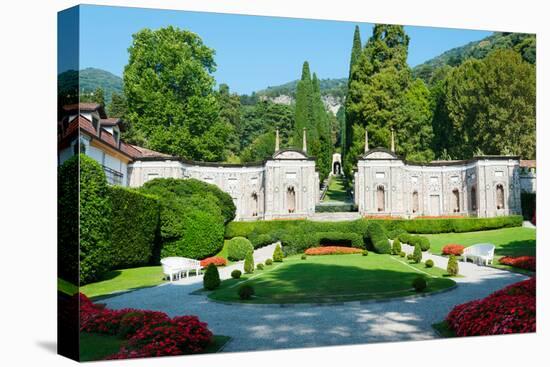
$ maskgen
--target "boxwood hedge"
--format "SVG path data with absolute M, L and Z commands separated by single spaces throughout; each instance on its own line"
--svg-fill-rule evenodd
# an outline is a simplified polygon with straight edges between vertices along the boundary
M 229 260 L 236 261 L 244 260 L 246 256 L 249 252 L 253 252 L 254 249 L 251 243 L 247 238 L 241 237 L 235 237 L 227 242 L 227 255 Z

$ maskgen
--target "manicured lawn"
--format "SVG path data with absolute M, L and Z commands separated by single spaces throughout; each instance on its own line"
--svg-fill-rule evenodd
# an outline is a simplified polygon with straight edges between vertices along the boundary
M 497 259 L 503 256 L 535 256 L 536 250 L 536 230 L 531 228 L 515 227 L 487 231 L 460 233 L 448 233 L 442 234 L 426 235 L 430 240 L 431 245 L 430 252 L 436 254 L 440 254 L 444 245 L 452 243 L 468 246 L 478 243 L 483 243 L 487 242 L 492 243 L 496 246 L 495 255 Z
M 308 256 L 306 260 L 301 260 L 299 256 L 285 258 L 284 262 L 268 266 L 262 271 L 257 270 L 252 274 L 246 274 L 239 280 L 230 279 L 223 281 L 221 287 L 209 294 L 212 299 L 233 302 L 262 303 L 290 303 L 331 302 L 380 299 L 411 295 L 416 293 L 412 288 L 412 281 L 419 275 L 427 276 L 428 283 L 428 292 L 444 289 L 452 286 L 456 283 L 447 277 L 444 270 L 436 268 L 426 269 L 423 264 L 409 264 L 405 259 L 388 255 L 380 255 L 371 253 L 367 256 L 351 255 Z M 250 301 L 241 301 L 236 293 L 242 283 L 254 286 L 256 296 Z
M 126 291 L 145 287 L 154 286 L 163 283 L 163 275 L 161 266 L 149 266 L 130 269 L 115 270 L 108 272 L 102 281 L 88 284 L 80 288 L 80 292 L 84 293 L 87 297 L 96 297 L 103 296 L 120 291 Z
M 58 278 L 57 281 L 57 285 L 58 291 L 62 292 L 71 296 L 78 292 L 78 287 L 75 285 L 71 283 L 60 278 Z
M 230 264 L 236 263 L 228 259 L 228 254 L 227 245 L 229 241 L 225 239 L 223 248 L 215 255 L 213 256 L 220 257 L 227 259 L 227 266 L 232 265 Z
M 80 355 L 81 361 L 93 361 L 102 360 L 108 356 L 117 353 L 121 347 L 126 341 L 115 336 L 92 333 L 80 333 Z M 203 353 L 216 353 L 232 338 L 222 335 L 215 335 L 214 338 L 213 343 L 209 345 Z
M 344 185 L 342 176 L 331 176 L 329 183 L 329 186 L 324 198 L 323 197 L 323 202 L 333 201 L 346 202 L 351 202 L 352 200 L 348 195 L 346 191 Z
M 92 333 L 80 333 L 80 357 L 81 361 L 94 361 L 101 360 L 110 355 L 117 353 L 125 341 L 115 336 Z

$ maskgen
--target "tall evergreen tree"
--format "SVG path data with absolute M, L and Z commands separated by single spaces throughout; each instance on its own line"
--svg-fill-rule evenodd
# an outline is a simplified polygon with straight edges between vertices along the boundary
M 352 46 L 349 69 L 348 82 L 348 96 L 349 94 L 350 84 L 352 80 L 352 74 L 353 68 L 357 62 L 361 54 L 362 50 L 362 46 L 359 26 L 356 25 L 355 27 Z M 342 123 L 341 130 L 344 133 L 341 133 L 341 140 L 340 144 L 342 148 L 342 154 L 344 157 L 349 147 L 349 143 L 351 143 L 351 139 L 352 131 L 351 124 L 347 124 L 346 122 L 345 107 L 344 109 L 344 113 L 341 119 Z
M 311 122 L 313 119 L 313 112 L 311 100 L 313 93 L 313 89 L 309 67 L 309 63 L 305 61 L 302 68 L 302 75 L 300 80 L 297 85 L 296 90 L 295 126 L 294 141 L 299 148 L 303 149 L 302 142 L 303 129 L 306 128 L 308 131 L 308 138 L 311 131 Z
M 349 154 L 345 155 L 344 168 L 345 174 L 350 175 L 356 162 L 358 148 L 363 145 L 364 136 L 357 136 L 356 132 L 368 130 L 370 145 L 375 146 L 389 147 L 392 128 L 396 132 L 397 148 L 398 153 L 407 156 L 414 153 L 414 159 L 429 160 L 433 155 L 430 150 L 431 142 L 431 111 L 429 107 L 430 97 L 425 85 L 413 81 L 411 70 L 407 64 L 407 58 L 409 38 L 405 33 L 403 26 L 377 24 L 373 29 L 373 33 L 353 68 L 349 84 L 348 98 L 346 100 L 346 126 L 351 136 L 347 144 Z M 356 130 L 355 125 L 364 127 Z

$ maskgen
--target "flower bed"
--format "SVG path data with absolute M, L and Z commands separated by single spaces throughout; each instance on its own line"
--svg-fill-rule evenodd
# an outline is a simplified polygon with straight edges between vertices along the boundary
M 362 253 L 363 251 L 362 249 L 349 247 L 335 246 L 324 246 L 322 247 L 316 247 L 310 248 L 305 251 L 305 254 L 313 256 L 318 255 L 324 255 L 345 254 L 353 254 Z
M 492 335 L 536 332 L 536 278 L 531 278 L 522 282 L 516 283 L 494 293 L 483 299 L 470 302 L 455 306 L 446 319 L 447 323 L 457 336 L 469 336 Z
M 227 261 L 225 258 L 219 257 L 209 257 L 200 261 L 200 264 L 202 268 L 205 268 L 209 266 L 207 265 L 213 264 L 216 266 L 225 266 L 227 265 Z
M 196 316 L 182 316 L 170 318 L 165 313 L 156 311 L 131 309 L 113 310 L 94 304 L 84 294 L 79 294 L 80 302 L 80 331 L 98 333 L 110 335 L 117 335 L 129 341 L 117 353 L 105 359 L 119 359 L 149 357 L 200 353 L 212 342 L 213 336 L 206 323 L 200 322 Z
M 466 218 L 469 216 L 463 215 L 444 215 L 440 216 L 418 216 L 414 218 L 416 219 L 455 219 Z
M 453 255 L 458 256 L 462 255 L 465 246 L 458 244 L 446 244 L 442 249 L 442 254 L 445 255 Z
M 515 267 L 532 271 L 536 271 L 536 258 L 533 256 L 526 256 L 514 257 L 506 256 L 499 259 L 499 264 L 507 265 Z

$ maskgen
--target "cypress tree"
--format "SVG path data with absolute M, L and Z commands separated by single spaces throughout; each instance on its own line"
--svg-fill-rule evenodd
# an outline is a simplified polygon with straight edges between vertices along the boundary
M 348 96 L 349 94 L 350 86 L 352 79 L 352 72 L 353 68 L 360 56 L 362 51 L 362 46 L 359 26 L 356 25 L 354 33 L 351 53 L 349 70 L 348 83 Z M 350 142 L 351 134 L 351 125 L 346 124 L 346 119 L 344 114 L 344 116 L 342 124 L 341 137 L 342 157 L 343 159 L 348 149 L 348 142 Z M 347 95 L 346 98 L 347 101 Z
M 298 82 L 296 90 L 295 124 L 295 128 L 294 141 L 296 146 L 303 149 L 302 140 L 303 129 L 308 128 L 312 119 L 311 96 L 312 98 L 312 85 L 310 71 L 308 62 L 305 61 L 302 68 L 302 73 L 301 80 Z

